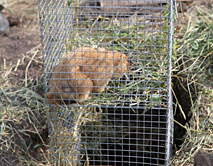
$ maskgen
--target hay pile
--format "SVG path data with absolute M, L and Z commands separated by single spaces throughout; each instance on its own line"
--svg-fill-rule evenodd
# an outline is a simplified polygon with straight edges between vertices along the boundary
M 212 152 L 213 142 L 213 103 L 212 105 L 213 97 L 213 75 L 212 77 L 213 69 L 213 38 L 212 40 L 213 32 L 213 14 L 212 16 L 213 6 L 210 1 L 201 2 L 203 1 L 197 1 L 194 5 L 186 14 L 188 22 L 187 26 L 183 26 L 182 31 L 176 33 L 176 47 L 174 50 L 176 51 L 174 67 L 174 74 L 173 76 L 187 83 L 186 90 L 189 91 L 190 96 L 190 100 L 188 102 L 192 104 L 191 112 L 189 112 L 191 119 L 189 122 L 184 125 L 177 121 L 174 122 L 186 130 L 186 134 L 183 139 L 184 141 L 180 149 L 176 150 L 176 154 L 171 160 L 171 165 L 193 165 L 194 157 L 198 150 L 202 148 L 208 151 Z M 192 92 L 190 88 L 193 84 L 197 87 L 196 92 Z M 197 93 L 197 100 L 193 100 L 194 94 Z M 182 113 L 183 118 L 189 116 Z M 185 19 L 181 19 L 182 21 Z

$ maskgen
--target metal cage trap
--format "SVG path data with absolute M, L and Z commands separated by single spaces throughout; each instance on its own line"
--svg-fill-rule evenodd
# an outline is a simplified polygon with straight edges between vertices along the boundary
M 171 151 L 173 125 L 172 120 L 171 69 L 172 37 L 173 25 L 173 0 L 38 0 L 44 61 L 45 93 L 49 107 L 50 157 L 52 165 L 69 165 L 73 166 L 80 165 L 96 166 L 105 165 L 131 166 L 136 165 L 168 165 Z

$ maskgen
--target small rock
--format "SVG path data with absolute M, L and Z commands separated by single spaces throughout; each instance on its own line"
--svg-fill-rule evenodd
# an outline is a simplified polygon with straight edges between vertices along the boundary
M 4 6 L 0 4 L 0 34 L 3 33 L 4 34 L 8 32 L 9 30 L 9 23 L 7 19 L 2 13 L 1 11 L 4 9 Z
M 213 153 L 209 153 L 206 151 L 202 149 L 201 148 L 195 156 L 194 159 L 194 166 L 213 166 Z
M 6 17 L 0 12 L 0 33 L 7 33 L 9 30 L 9 23 Z

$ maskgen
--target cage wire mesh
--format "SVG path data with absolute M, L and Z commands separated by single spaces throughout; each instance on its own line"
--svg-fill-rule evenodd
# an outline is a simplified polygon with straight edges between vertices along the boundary
M 50 151 L 50 156 L 52 165 L 131 165 L 168 165 L 172 138 L 172 120 L 171 73 L 172 34 L 173 0 L 38 0 L 44 61 L 45 91 L 47 102 L 50 106 L 49 117 Z

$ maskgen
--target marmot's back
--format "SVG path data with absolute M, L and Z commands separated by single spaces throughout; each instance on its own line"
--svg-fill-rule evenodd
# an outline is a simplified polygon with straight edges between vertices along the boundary
M 51 78 L 49 82 L 50 89 L 47 96 L 49 100 L 53 96 L 48 94 L 54 94 L 57 101 L 59 96 L 61 100 L 74 100 L 77 102 L 81 102 L 89 97 L 91 92 L 101 93 L 105 88 L 109 81 L 114 77 L 119 77 L 128 71 L 129 67 L 128 58 L 125 54 L 109 51 L 103 48 L 96 49 L 86 47 L 82 48 L 77 48 L 75 51 L 68 55 L 63 57 L 59 64 L 54 68 Z

